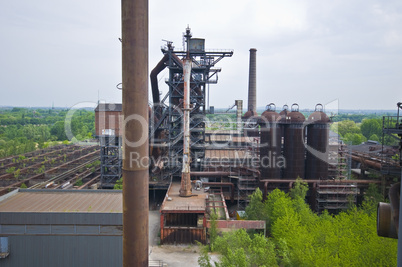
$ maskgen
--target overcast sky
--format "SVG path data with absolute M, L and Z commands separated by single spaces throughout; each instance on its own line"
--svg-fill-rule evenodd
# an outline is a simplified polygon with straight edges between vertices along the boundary
M 246 107 L 248 82 L 249 48 L 257 48 L 257 106 L 262 107 L 273 101 L 279 108 L 284 104 L 299 103 L 300 108 L 314 108 L 316 103 L 328 103 L 338 99 L 340 109 L 396 109 L 396 102 L 402 101 L 402 0 L 383 1 L 367 0 L 308 1 L 266 0 L 219 1 L 149 0 L 149 71 L 153 69 L 162 56 L 160 48 L 164 43 L 162 39 L 172 40 L 177 48 L 182 48 L 182 34 L 189 24 L 194 37 L 206 39 L 206 49 L 234 49 L 233 57 L 224 59 L 216 66 L 222 68 L 218 83 L 210 87 L 210 105 L 217 107 L 228 107 L 237 99 L 243 99 Z M 89 0 L 35 0 L 12 1 L 3 1 L 0 5 L 0 47 L 1 51 L 0 68 L 0 105 L 25 106 L 47 106 L 70 107 L 81 102 L 95 102 L 99 99 L 108 102 L 121 102 L 121 92 L 115 88 L 121 81 L 121 44 L 118 39 L 121 35 L 121 1 Z M 167 76 L 165 71 L 159 75 L 161 89 L 164 93 L 168 90 L 164 80 Z

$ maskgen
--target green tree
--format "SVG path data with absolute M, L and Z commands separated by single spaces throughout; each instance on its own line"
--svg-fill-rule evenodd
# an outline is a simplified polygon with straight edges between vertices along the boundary
M 355 134 L 353 133 L 360 134 L 361 134 L 361 130 L 360 129 L 354 121 L 348 120 L 343 120 L 345 121 L 341 121 L 336 124 L 334 124 L 336 132 L 339 134 L 343 137 L 348 133 Z
M 353 133 L 348 133 L 344 136 L 343 141 L 346 143 L 352 143 L 352 145 L 358 145 L 368 140 L 361 134 Z
M 57 121 L 51 128 L 50 130 L 51 134 L 57 137 L 57 140 L 62 141 L 67 139 L 67 137 L 65 133 L 64 121 Z
M 368 140 L 373 135 L 381 136 L 382 134 L 382 124 L 379 119 L 364 119 L 360 126 L 361 132 Z
M 219 215 L 214 211 L 210 213 L 210 228 L 208 229 L 210 244 L 210 250 L 213 251 L 214 251 L 214 243 L 218 235 L 217 230 L 217 222 Z
M 379 142 L 380 140 L 377 134 L 373 134 L 367 139 L 370 140 Z
M 262 201 L 262 193 L 261 191 L 258 187 L 253 194 L 248 198 L 250 198 L 250 202 L 248 206 L 247 206 L 245 210 L 246 214 L 246 218 L 250 220 L 267 220 L 266 215 L 264 209 L 264 205 Z
M 379 202 L 384 202 L 385 200 L 378 187 L 376 184 L 369 184 L 369 186 L 364 195 L 364 199 L 362 205 L 363 210 L 369 214 L 376 214 L 377 212 L 377 206 Z

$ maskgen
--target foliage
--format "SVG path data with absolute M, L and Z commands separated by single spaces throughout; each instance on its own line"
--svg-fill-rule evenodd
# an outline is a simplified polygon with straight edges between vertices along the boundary
M 246 210 L 247 219 L 250 220 L 262 220 L 267 219 L 267 218 L 264 213 L 264 206 L 262 202 L 262 193 L 261 191 L 258 187 L 255 192 L 250 196 L 250 205 L 247 206 L 245 212 Z
M 210 215 L 210 228 L 208 229 L 210 242 L 210 250 L 213 251 L 214 251 L 214 246 L 213 246 L 218 235 L 217 230 L 217 221 L 219 216 L 218 215 L 214 210 Z
M 374 207 L 383 199 L 376 186 L 371 185 L 365 195 L 362 207 L 358 208 L 354 206 L 346 211 L 334 216 L 325 211 L 320 215 L 315 214 L 304 201 L 307 190 L 305 184 L 300 180 L 294 183 L 294 187 L 288 195 L 277 188 L 269 194 L 266 200 L 262 202 L 262 193 L 257 189 L 251 197 L 249 205 L 246 209 L 247 217 L 255 219 L 266 218 L 269 237 L 258 235 L 251 235 L 242 229 L 234 232 L 224 233 L 222 237 L 218 236 L 214 244 L 214 249 L 221 254 L 220 261 L 214 266 L 350 266 L 396 266 L 397 240 L 377 236 L 376 229 L 376 213 Z M 204 252 L 203 260 L 209 264 L 209 261 Z M 199 265 L 203 266 L 212 266 L 212 265 Z
M 372 135 L 376 135 L 377 137 L 382 135 L 382 123 L 381 119 L 364 119 L 360 126 L 361 132 L 368 140 Z
M 17 178 L 20 176 L 20 171 L 22 170 L 18 169 L 14 172 L 14 177 Z
M 75 182 L 74 186 L 82 186 L 83 184 L 83 183 L 82 179 L 79 179 L 79 180 Z
M 382 116 L 372 116 L 374 115 L 363 116 L 358 120 L 352 120 L 352 116 L 348 117 L 343 115 L 342 118 L 347 118 L 343 120 L 337 119 L 336 122 L 331 125 L 331 130 L 339 134 L 342 138 L 345 143 L 350 143 L 354 145 L 357 145 L 368 140 L 377 141 L 382 143 L 385 145 L 397 145 L 396 139 L 388 135 L 384 135 L 384 140 L 382 140 Z
M 305 198 L 308 190 L 308 186 L 307 182 L 303 182 L 303 181 L 304 180 L 299 177 L 297 177 L 296 182 L 295 180 L 294 186 L 290 191 L 290 195 L 292 199 L 301 199 L 304 201 Z
M 67 111 L 58 109 L 52 110 L 20 108 L 15 108 L 11 109 L 0 109 L 0 157 L 6 157 L 12 155 L 24 154 L 39 148 L 41 149 L 51 145 L 55 145 L 54 141 L 59 141 L 68 142 L 64 127 Z M 74 136 L 79 137 L 79 141 L 92 137 L 95 133 L 95 118 L 94 111 L 78 110 L 74 114 L 71 120 L 71 129 Z
M 121 178 L 117 180 L 115 184 L 113 189 L 116 190 L 122 190 L 123 188 L 123 177 L 121 177 Z
M 224 267 L 229 266 L 277 266 L 277 261 L 274 243 L 267 238 L 259 234 L 255 234 L 251 236 L 243 229 L 232 232 L 224 233 L 222 237 L 218 236 L 215 242 L 216 251 L 221 254 L 221 262 L 215 265 Z
M 200 267 L 212 267 L 214 266 L 210 263 L 211 259 L 208 253 L 209 252 L 209 248 L 207 246 L 203 246 L 201 242 L 196 241 L 198 245 L 200 248 L 200 255 L 198 259 L 198 263 Z
M 20 187 L 22 189 L 26 189 L 28 187 L 24 184 L 26 183 L 22 183 Z
M 379 202 L 384 202 L 385 200 L 379 189 L 377 185 L 373 184 L 369 184 L 369 186 L 366 192 L 365 191 L 364 200 L 362 206 L 364 211 L 370 215 L 374 214 L 375 216 L 377 212 L 377 206 Z
M 14 167 L 10 167 L 6 169 L 6 173 L 10 174 L 15 172 L 16 167 L 12 166 Z

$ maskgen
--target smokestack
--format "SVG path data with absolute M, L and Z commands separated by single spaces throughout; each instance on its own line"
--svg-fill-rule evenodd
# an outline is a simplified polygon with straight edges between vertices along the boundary
M 188 26 L 186 30 L 187 51 L 187 55 L 183 62 L 183 77 L 184 81 L 183 98 L 183 162 L 181 182 L 181 186 L 179 194 L 182 197 L 189 197 L 192 195 L 192 191 L 190 172 L 190 156 L 191 158 L 190 149 L 190 110 L 191 112 L 190 103 L 190 89 L 192 61 L 189 54 L 189 43 L 191 36 L 190 29 Z
M 251 110 L 255 112 L 253 113 L 256 114 L 256 53 L 257 49 L 251 47 L 250 52 L 249 75 L 248 99 L 248 107 L 247 111 Z
M 236 116 L 237 126 L 237 130 L 241 130 L 241 119 L 243 111 L 243 100 L 235 100 L 236 108 L 237 106 Z
M 149 211 L 148 188 L 149 179 L 148 168 L 149 156 L 148 119 L 148 0 L 122 0 L 122 79 L 123 89 L 122 96 L 124 123 L 123 150 L 123 261 L 123 266 L 148 266 L 148 215 Z

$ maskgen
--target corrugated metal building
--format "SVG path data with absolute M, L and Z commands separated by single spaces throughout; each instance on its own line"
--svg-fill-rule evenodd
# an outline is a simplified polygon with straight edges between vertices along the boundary
M 121 191 L 115 190 L 69 190 L 65 191 L 55 190 L 23 190 L 19 189 L 0 198 L 0 237 L 0 241 L 7 246 L 7 252 L 1 254 L 6 256 L 0 259 L 0 266 L 101 266 L 122 266 L 122 196 Z

